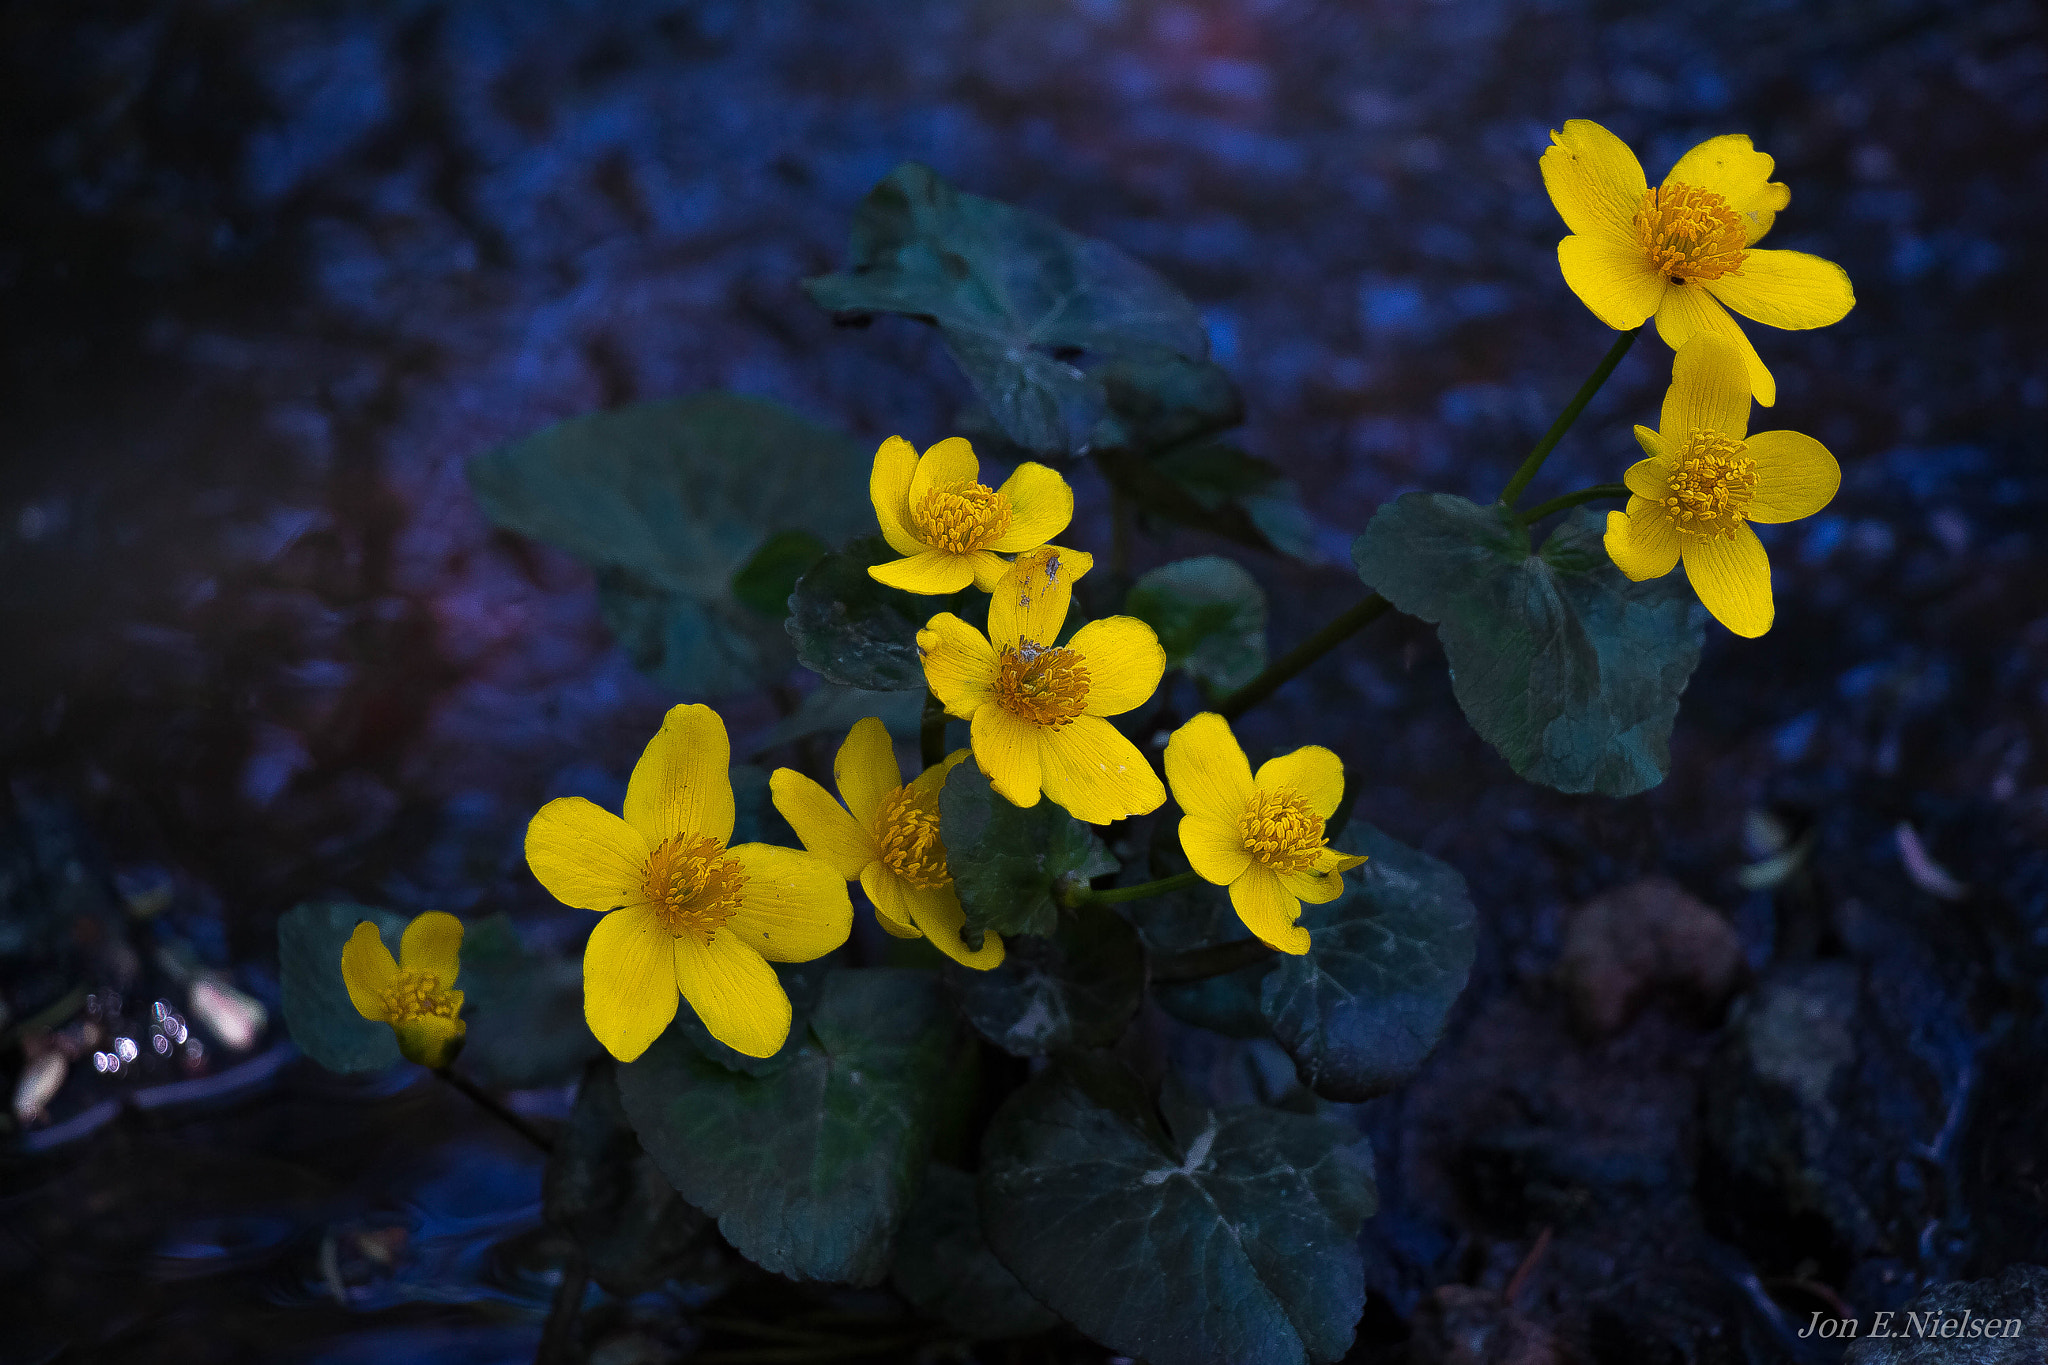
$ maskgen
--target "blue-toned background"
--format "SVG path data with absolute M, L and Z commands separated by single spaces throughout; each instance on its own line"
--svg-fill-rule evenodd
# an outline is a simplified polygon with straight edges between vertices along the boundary
M 942 438 L 970 394 L 933 336 L 905 321 L 837 331 L 796 282 L 840 265 L 853 204 L 900 159 L 1120 245 L 1189 291 L 1250 404 L 1246 443 L 1304 486 L 1328 564 L 1256 559 L 1282 649 L 1357 596 L 1347 548 L 1379 502 L 1413 486 L 1490 497 L 1610 340 L 1561 282 L 1536 158 L 1565 118 L 1597 118 L 1639 149 L 1652 180 L 1702 137 L 1748 131 L 1793 191 L 1769 243 L 1841 261 L 1860 303 L 1822 333 L 1751 331 L 1781 390 L 1765 424 L 1810 432 L 1842 459 L 1843 491 L 1822 516 L 1770 530 L 1778 624 L 1754 643 L 1711 626 L 1662 788 L 1634 801 L 1565 797 L 1520 783 L 1460 719 L 1429 629 L 1384 621 L 1289 686 L 1241 727 L 1253 751 L 1323 741 L 1368 775 L 1358 813 L 1464 871 L 1482 914 L 1481 962 L 1450 1036 L 1412 1088 L 1359 1110 L 1377 1145 L 1385 1209 L 1367 1228 L 1374 1289 L 1358 1360 L 1451 1340 L 1455 1314 L 1601 1361 L 1789 1360 L 1814 1309 L 1897 1307 L 1922 1284 L 2048 1260 L 2048 1093 L 2041 1088 L 2048 925 L 2048 273 L 2048 28 L 2035 4 L 1869 0 L 1628 6 L 1583 2 L 961 0 L 888 3 L 198 3 L 0 9 L 1 749 L 9 780 L 0 842 L 0 1073 L 17 1092 L 33 1061 L 19 1025 L 85 990 L 60 1082 L 0 1157 L 0 1299 L 12 1300 L 0 1360 L 525 1359 L 547 1294 L 535 1166 L 451 1099 L 395 1076 L 368 1090 L 326 1079 L 275 1049 L 274 918 L 309 895 L 476 915 L 503 908 L 573 944 L 517 854 L 526 816 L 551 794 L 611 796 L 668 703 L 611 645 L 582 566 L 488 526 L 462 479 L 466 457 L 576 412 L 713 387 L 767 396 L 860 437 Z M 1670 876 L 1738 931 L 1744 979 L 1668 990 L 1620 1027 L 1573 1025 L 1573 993 L 1693 973 L 1692 904 L 1661 892 L 1669 943 L 1626 916 L 1597 953 L 1567 912 L 1646 874 Z M 1557 453 L 1535 494 L 1619 477 L 1668 375 L 1668 351 L 1644 340 Z M 108 1074 L 91 1057 L 185 1002 L 176 963 L 221 968 L 271 1014 L 240 1046 L 216 1029 Z M 1737 879 L 1772 848 L 1767 824 L 1808 851 L 1775 896 Z M 676 1307 L 618 1310 L 619 1340 L 677 1340 Z M 1106 544 L 1105 491 L 1083 474 L 1075 544 Z M 778 715 L 769 697 L 722 704 L 741 749 Z M 1499 1291 L 1544 1227 L 1554 1236 L 1511 1306 Z M 1185 533 L 1141 546 L 1142 564 L 1219 548 Z M 1212 1080 L 1242 1089 L 1244 1057 L 1227 1052 Z

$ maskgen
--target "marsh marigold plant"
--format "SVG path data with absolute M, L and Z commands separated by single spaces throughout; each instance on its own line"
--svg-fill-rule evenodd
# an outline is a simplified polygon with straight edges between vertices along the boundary
M 391 1025 L 405 1059 L 433 1068 L 448 1066 L 458 1051 L 467 1028 L 460 1017 L 464 993 L 455 988 L 464 926 L 455 916 L 438 911 L 425 913 L 410 921 L 401 936 L 399 957 L 395 960 L 374 923 L 360 921 L 342 950 L 341 973 L 351 1002 L 364 1018 Z
M 979 482 L 979 463 L 968 440 L 956 436 L 936 443 L 920 457 L 903 437 L 891 437 L 878 449 L 870 479 L 871 498 L 884 539 L 905 558 L 870 567 L 871 576 L 889 586 L 924 595 L 947 595 L 972 585 L 991 592 L 1009 565 L 1001 556 L 1036 549 L 1067 528 L 1073 513 L 1073 492 L 1056 470 L 1034 462 L 1022 463 L 998 489 Z

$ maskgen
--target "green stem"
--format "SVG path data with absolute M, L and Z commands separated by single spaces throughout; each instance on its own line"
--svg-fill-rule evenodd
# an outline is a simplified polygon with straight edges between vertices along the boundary
M 1214 709 L 1227 719 L 1233 719 L 1260 702 L 1339 643 L 1389 610 L 1391 603 L 1377 593 L 1369 595 L 1269 666 L 1255 679 L 1218 702 Z
M 942 704 L 933 692 L 927 690 L 920 724 L 920 756 L 923 769 L 930 769 L 943 761 L 945 750 L 945 729 L 947 714 Z
M 1527 526 L 1555 513 L 1589 502 L 1605 498 L 1627 499 L 1631 490 L 1622 483 L 1606 483 L 1583 488 L 1547 501 L 1530 510 L 1515 514 L 1515 519 L 1519 524 Z
M 1223 975 L 1267 960 L 1275 955 L 1275 950 L 1257 939 L 1246 939 L 1208 946 L 1160 958 L 1152 963 L 1148 973 L 1149 979 L 1154 985 L 1200 980 Z
M 1132 886 L 1102 890 L 1080 887 L 1068 893 L 1065 899 L 1069 908 L 1122 903 L 1157 896 L 1200 884 L 1203 878 L 1191 870 L 1181 874 Z
M 478 1106 L 505 1124 L 544 1154 L 552 1155 L 553 1143 L 529 1122 L 470 1080 L 448 1068 L 434 1068 L 434 1074 L 462 1093 Z
M 1515 473 L 1501 493 L 1499 501 L 1511 509 L 1527 485 L 1535 476 L 1548 456 L 1626 354 L 1641 330 L 1640 326 L 1621 332 L 1603 359 Z

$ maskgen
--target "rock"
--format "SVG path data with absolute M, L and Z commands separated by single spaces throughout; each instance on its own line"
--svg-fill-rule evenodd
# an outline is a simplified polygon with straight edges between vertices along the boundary
M 1668 993 L 1685 1001 L 1695 1012 L 1710 1017 L 1718 1012 L 1743 971 L 1742 943 L 1724 917 L 1668 879 L 1655 876 L 1617 888 L 1582 905 L 1569 919 L 1556 974 L 1570 996 L 1577 1024 L 1595 1037 L 1615 1033 L 1651 996 Z
M 1844 1365 L 2037 1365 L 2048 1342 L 2048 1267 L 2015 1264 L 1995 1279 L 1947 1283 L 1930 1287 L 1893 1315 L 1866 1314 L 1857 1321 L 1866 1335 L 1849 1347 Z

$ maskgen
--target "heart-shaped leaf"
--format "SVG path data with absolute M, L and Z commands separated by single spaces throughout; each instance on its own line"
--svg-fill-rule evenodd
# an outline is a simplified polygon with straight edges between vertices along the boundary
M 977 950 L 987 929 L 1007 934 L 1052 934 L 1058 920 L 1057 890 L 1062 881 L 1081 883 L 1116 870 L 1118 864 L 1092 830 L 1047 799 L 1030 808 L 1019 808 L 997 793 L 973 762 L 960 762 L 948 776 L 940 796 L 941 837 L 965 916 L 962 935 Z
M 790 599 L 786 629 L 796 646 L 799 661 L 830 682 L 846 687 L 881 691 L 923 689 L 926 683 L 916 644 L 917 631 L 943 607 L 938 599 L 924 598 L 882 584 L 867 573 L 869 566 L 901 558 L 877 535 L 854 540 L 844 550 L 821 558 L 798 581 Z
M 1174 562 L 1149 571 L 1136 581 L 1126 599 L 1126 612 L 1152 625 L 1165 652 L 1168 667 L 1184 667 L 1192 678 L 1213 692 L 1229 692 L 1249 682 L 1266 667 L 1267 597 L 1251 574 L 1232 559 L 1210 556 Z
M 1007 941 L 1004 961 L 992 970 L 980 971 L 949 962 L 946 969 L 947 980 L 968 1022 L 981 1036 L 1015 1056 L 1039 1056 L 1070 1048 L 1107 1046 L 1120 1036 L 1142 1001 L 1145 983 L 1143 950 L 1137 934 L 1124 920 L 1108 910 L 1097 908 L 1061 918 L 1053 935 L 1045 937 L 1021 935 Z

